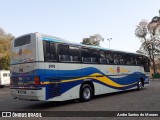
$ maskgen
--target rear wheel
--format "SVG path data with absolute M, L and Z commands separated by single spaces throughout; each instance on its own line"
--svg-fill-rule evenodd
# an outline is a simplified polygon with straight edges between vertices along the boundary
M 89 101 L 92 97 L 93 95 L 93 91 L 90 85 L 86 84 L 82 85 L 80 92 L 80 97 L 81 101 L 85 102 Z
M 143 89 L 143 84 L 141 79 L 137 84 L 137 90 L 139 90 Z

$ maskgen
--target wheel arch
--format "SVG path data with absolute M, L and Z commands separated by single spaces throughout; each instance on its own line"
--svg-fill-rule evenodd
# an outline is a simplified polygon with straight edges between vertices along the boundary
M 142 77 L 141 76 L 139 80 L 142 82 L 143 88 L 144 86 L 144 78 Z
M 94 85 L 92 81 L 85 81 L 81 84 L 79 92 L 79 96 L 80 98 L 80 93 L 83 85 L 86 84 L 90 85 L 93 91 L 93 97 L 95 94 L 95 89 Z

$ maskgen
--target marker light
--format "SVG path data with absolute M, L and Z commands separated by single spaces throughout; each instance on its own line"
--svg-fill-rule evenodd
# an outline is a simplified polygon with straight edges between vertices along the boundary
M 35 78 L 34 76 L 34 81 L 35 85 L 40 85 L 40 78 L 36 76 Z

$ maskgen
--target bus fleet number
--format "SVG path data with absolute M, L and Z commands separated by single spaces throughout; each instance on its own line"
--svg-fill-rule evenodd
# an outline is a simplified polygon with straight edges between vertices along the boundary
M 49 68 L 55 68 L 55 65 L 49 65 Z

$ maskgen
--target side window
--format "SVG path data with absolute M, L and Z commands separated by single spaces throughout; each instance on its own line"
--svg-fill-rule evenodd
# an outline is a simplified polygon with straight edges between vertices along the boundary
M 100 51 L 99 54 L 100 52 L 100 59 L 99 60 L 101 64 L 106 64 L 107 63 L 105 53 L 104 51 Z
M 70 46 L 69 47 L 70 57 L 70 61 L 78 62 L 82 61 L 80 59 L 80 51 L 78 47 Z
M 48 61 L 50 58 L 50 50 L 47 48 L 50 48 L 50 46 L 49 42 L 44 42 L 44 57 L 45 61 Z
M 54 43 L 50 42 L 45 42 L 44 40 L 43 44 L 44 50 L 44 60 L 47 61 L 56 61 L 56 48 Z
M 118 53 L 114 53 L 114 64 L 119 64 L 119 57 Z
M 50 43 L 50 59 L 52 60 L 56 60 L 56 48 L 54 43 Z
M 145 73 L 146 72 L 150 72 L 150 65 L 148 57 L 144 56 L 143 59 L 143 64 Z
M 90 63 L 91 62 L 90 53 L 88 49 L 83 48 L 81 51 L 82 57 L 82 62 L 85 63 Z
M 125 59 L 125 64 L 128 65 L 136 65 L 135 56 L 135 55 L 130 54 L 126 54 Z
M 59 60 L 62 61 L 70 61 L 69 48 L 69 46 L 67 45 L 59 45 Z
M 137 65 L 142 65 L 143 63 L 142 64 L 143 60 L 143 57 L 141 56 L 137 56 L 136 59 Z
M 126 65 L 130 65 L 131 63 L 130 55 L 129 54 L 125 54 L 125 63 Z
M 125 64 L 125 54 L 123 53 L 119 53 L 119 63 L 123 65 Z
M 98 63 L 99 61 L 99 57 L 98 50 L 90 49 L 91 62 L 94 63 Z
M 130 55 L 130 63 L 131 65 L 135 65 L 136 64 L 135 60 L 135 56 L 134 55 Z
M 113 53 L 112 51 L 106 51 L 106 60 L 107 64 L 114 64 Z

